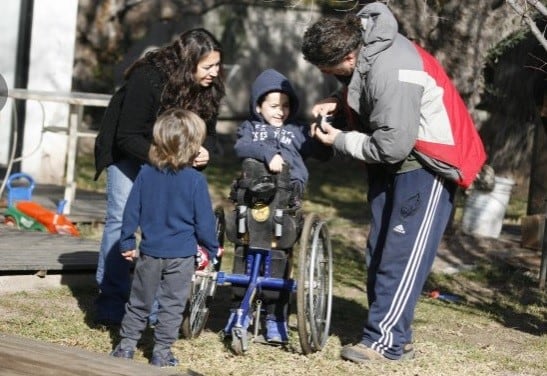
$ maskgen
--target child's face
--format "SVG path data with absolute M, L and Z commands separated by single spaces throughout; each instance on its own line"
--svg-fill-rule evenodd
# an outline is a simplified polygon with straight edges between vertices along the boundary
M 256 111 L 261 114 L 266 122 L 273 126 L 280 127 L 284 125 L 285 120 L 289 117 L 290 111 L 290 104 L 288 95 L 284 93 L 278 92 L 272 92 L 267 94 L 263 101 L 261 105 L 257 106 Z

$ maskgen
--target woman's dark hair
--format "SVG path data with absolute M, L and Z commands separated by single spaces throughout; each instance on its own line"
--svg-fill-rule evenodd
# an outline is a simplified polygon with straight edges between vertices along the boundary
M 210 32 L 202 28 L 197 28 L 182 33 L 169 45 L 149 52 L 126 70 L 125 75 L 126 80 L 134 69 L 144 64 L 151 64 L 160 70 L 168 78 L 162 93 L 160 108 L 158 114 L 174 107 L 178 107 L 195 112 L 206 122 L 213 120 L 217 117 L 221 100 L 225 93 L 222 66 L 218 75 L 208 87 L 201 86 L 194 78 L 199 61 L 211 52 L 216 51 L 220 53 L 222 63 L 222 50 L 220 44 Z
M 359 48 L 362 42 L 361 31 L 361 23 L 359 18 L 353 14 L 348 14 L 344 18 L 326 17 L 320 19 L 307 29 L 303 37 L 302 52 L 305 59 L 316 66 L 323 66 L 328 67 L 336 65 L 343 61 L 344 57 Z

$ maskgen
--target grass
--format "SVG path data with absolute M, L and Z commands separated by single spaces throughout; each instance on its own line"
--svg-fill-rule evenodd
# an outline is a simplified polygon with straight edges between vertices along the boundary
M 176 341 L 174 351 L 181 361 L 180 371 L 190 370 L 205 375 L 340 375 L 354 374 L 417 375 L 547 375 L 545 351 L 547 347 L 547 299 L 545 293 L 536 289 L 537 282 L 526 269 L 495 259 L 484 261 L 471 270 L 454 274 L 431 274 L 423 292 L 436 289 L 456 296 L 459 300 L 453 303 L 427 297 L 425 293 L 418 303 L 414 324 L 416 359 L 406 362 L 384 362 L 358 365 L 343 361 L 339 357 L 341 346 L 358 341 L 367 312 L 364 285 L 365 276 L 363 250 L 368 222 L 367 206 L 364 193 L 366 174 L 362 165 L 354 161 L 336 161 L 328 163 L 310 162 L 311 179 L 304 204 L 305 212 L 315 212 L 327 220 L 332 237 L 335 287 L 330 338 L 322 351 L 308 356 L 301 355 L 294 313 L 290 318 L 290 343 L 286 349 L 251 343 L 249 352 L 244 356 L 236 356 L 223 344 L 218 335 L 226 322 L 230 300 L 229 288 L 219 285 L 206 330 L 197 339 Z M 92 287 L 80 288 L 68 285 L 56 289 L 13 293 L 0 296 L 0 331 L 107 354 L 119 339 L 116 331 L 110 331 L 93 326 L 93 300 L 96 290 Z M 212 197 L 216 205 L 231 207 L 226 198 L 230 185 L 238 170 L 234 157 L 228 154 L 214 162 L 206 170 Z M 135 360 L 145 362 L 150 355 L 151 331 L 146 331 Z M 223 270 L 230 270 L 231 254 L 228 250 L 223 262 Z M 97 230 L 89 229 L 85 236 L 96 236 Z

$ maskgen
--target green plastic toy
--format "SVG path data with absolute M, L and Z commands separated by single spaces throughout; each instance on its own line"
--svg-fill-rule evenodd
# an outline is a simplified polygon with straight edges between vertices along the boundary
M 48 232 L 47 228 L 33 218 L 23 213 L 14 207 L 12 206 L 7 208 L 4 217 L 4 221 L 6 225 L 16 227 L 23 230 L 37 231 Z

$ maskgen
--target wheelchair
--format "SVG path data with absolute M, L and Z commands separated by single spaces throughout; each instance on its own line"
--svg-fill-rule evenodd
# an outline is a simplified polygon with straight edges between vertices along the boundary
M 222 333 L 223 337 L 230 340 L 231 351 L 240 356 L 248 351 L 250 342 L 261 342 L 259 332 L 264 328 L 261 321 L 263 296 L 269 292 L 284 292 L 296 297 L 297 330 L 302 351 L 306 355 L 323 349 L 329 336 L 332 302 L 332 282 L 333 274 L 331 241 L 326 223 L 315 214 L 303 215 L 300 208 L 288 205 L 291 193 L 288 167 L 278 174 L 274 175 L 268 172 L 264 164 L 253 159 L 245 159 L 242 163 L 242 172 L 231 195 L 236 208 L 225 214 L 221 207 L 215 207 L 217 235 L 223 247 L 225 237 L 235 245 L 236 251 L 235 259 L 239 257 L 239 268 L 234 259 L 234 272 L 228 273 L 220 270 L 220 259 L 210 270 L 196 271 L 181 330 L 184 338 L 196 338 L 205 326 L 217 285 L 229 285 L 241 291 L 239 305 L 234 309 Z M 282 261 L 285 265 L 283 277 L 272 277 L 275 262 L 279 262 L 279 254 L 286 255 Z M 243 325 L 247 316 L 250 320 L 249 325 Z M 251 333 L 247 328 L 254 328 Z

